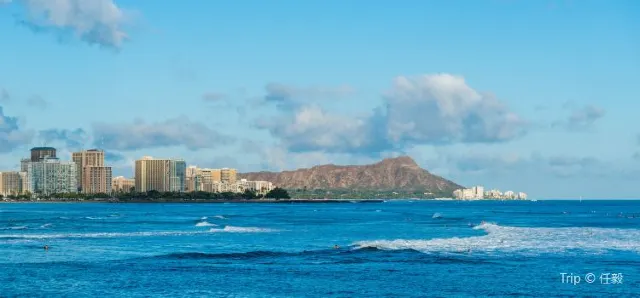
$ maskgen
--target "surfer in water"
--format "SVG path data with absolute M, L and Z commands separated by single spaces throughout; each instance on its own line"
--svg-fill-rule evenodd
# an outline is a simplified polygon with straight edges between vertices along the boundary
M 44 245 L 43 249 L 46 251 L 50 250 L 49 249 L 48 245 Z
M 339 249 L 340 247 L 340 246 L 336 244 L 336 246 L 335 244 L 333 248 L 335 249 Z

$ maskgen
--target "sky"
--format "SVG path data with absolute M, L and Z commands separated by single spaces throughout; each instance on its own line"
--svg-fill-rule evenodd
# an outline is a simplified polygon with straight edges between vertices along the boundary
M 185 159 L 187 163 L 204 167 L 237 167 L 240 171 L 287 170 L 323 164 L 369 164 L 388 157 L 408 155 L 427 170 L 466 186 L 483 185 L 488 189 L 523 191 L 537 198 L 639 198 L 640 157 L 640 2 L 632 0 L 598 1 L 539 0 L 427 1 L 292 1 L 204 1 L 78 0 L 0 0 L 0 168 L 14 171 L 32 146 L 56 146 L 62 159 L 70 159 L 70 152 L 81 149 L 104 148 L 115 175 L 133 176 L 133 161 L 145 155 Z

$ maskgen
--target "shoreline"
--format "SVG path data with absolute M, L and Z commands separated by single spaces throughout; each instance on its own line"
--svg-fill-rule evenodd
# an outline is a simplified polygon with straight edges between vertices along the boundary
M 209 203 L 213 204 L 234 203 L 264 203 L 287 204 L 314 203 L 382 203 L 386 200 L 378 199 L 355 199 L 351 200 L 345 199 L 297 199 L 275 200 L 263 200 L 191 200 L 187 201 L 183 200 L 156 200 L 152 201 L 146 200 L 129 200 L 125 201 L 93 200 L 74 201 L 58 200 L 24 201 L 0 201 L 0 204 L 14 204 L 35 203 L 58 204 L 65 204 L 78 203 L 82 204 L 86 203 L 90 204 L 97 203 L 120 204 L 132 204 L 130 203 L 143 204 L 170 203 L 190 204 L 189 203 L 205 204 Z

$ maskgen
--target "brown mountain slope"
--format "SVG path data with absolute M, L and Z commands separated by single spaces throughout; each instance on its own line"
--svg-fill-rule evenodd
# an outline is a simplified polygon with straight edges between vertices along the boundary
M 388 158 L 374 164 L 359 166 L 351 165 L 347 166 L 329 165 L 321 165 L 306 169 L 299 169 L 294 171 L 272 172 L 259 172 L 238 174 L 241 179 L 269 181 L 280 187 L 291 189 L 307 188 L 312 189 L 356 189 L 379 190 L 412 190 L 436 192 L 449 192 L 462 187 L 453 182 L 432 174 L 418 166 L 413 159 L 407 156 L 393 158 Z

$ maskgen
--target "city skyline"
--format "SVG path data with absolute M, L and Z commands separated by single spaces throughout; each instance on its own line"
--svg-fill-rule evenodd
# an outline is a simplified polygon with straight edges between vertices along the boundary
M 389 156 L 411 155 L 422 168 L 463 185 L 485 185 L 501 189 L 517 189 L 537 198 L 619 198 L 638 197 L 633 185 L 640 177 L 640 134 L 633 111 L 640 107 L 640 92 L 633 83 L 640 81 L 640 4 L 635 1 L 487 1 L 465 2 L 466 10 L 458 10 L 459 3 L 415 1 L 395 6 L 360 1 L 309 3 L 286 1 L 270 4 L 249 1 L 229 3 L 201 2 L 191 5 L 124 0 L 10 1 L 0 1 L 0 30 L 5 41 L 0 49 L 0 170 L 17 169 L 26 149 L 44 145 L 58 148 L 60 156 L 95 147 L 105 150 L 105 161 L 113 170 L 113 176 L 133 176 L 135 160 L 145 155 L 171 157 L 180 156 L 205 168 L 233 167 L 242 172 L 266 170 L 281 171 L 323 164 L 366 164 Z
M 200 168 L 195 165 L 188 165 L 184 159 L 155 158 L 150 156 L 144 156 L 135 161 L 133 177 L 112 176 L 112 167 L 105 163 L 106 151 L 99 149 L 89 149 L 71 153 L 70 160 L 66 160 L 59 155 L 55 147 L 32 147 L 30 151 L 30 158 L 20 158 L 19 169 L 6 169 L 0 171 L 0 196 L 47 196 L 57 194 L 80 194 L 91 195 L 100 194 L 113 195 L 132 192 L 147 193 L 151 191 L 179 193 L 194 192 L 221 193 L 243 193 L 248 190 L 260 195 L 264 195 L 275 188 L 272 182 L 258 180 L 238 179 L 236 169 L 224 167 L 220 169 Z

